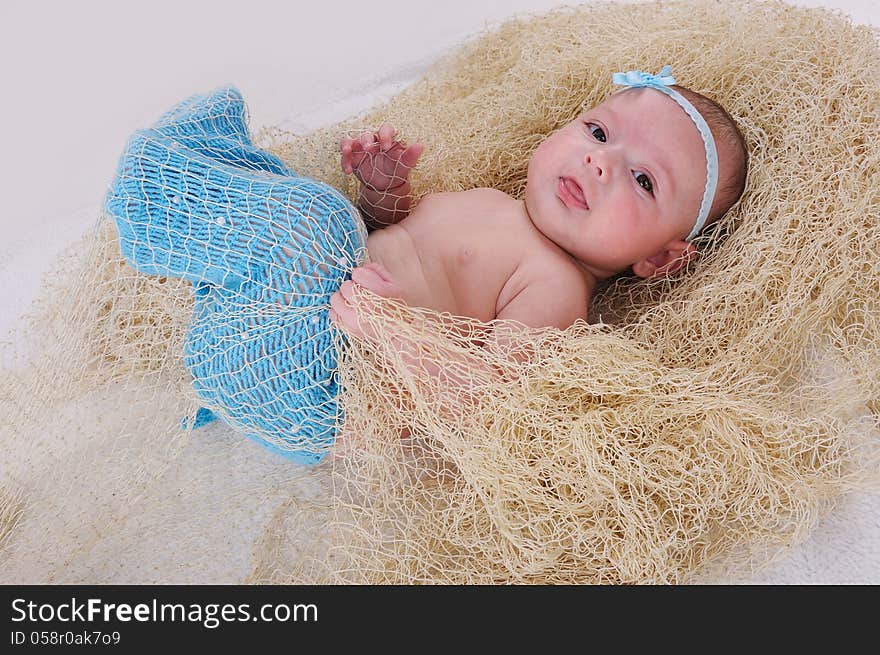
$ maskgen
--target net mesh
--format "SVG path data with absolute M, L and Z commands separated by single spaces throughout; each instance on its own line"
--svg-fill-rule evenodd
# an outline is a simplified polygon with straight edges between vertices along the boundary
M 82 242 L 72 246 L 3 355 L 0 491 L 0 579 L 9 582 L 657 583 L 710 579 L 769 562 L 782 546 L 800 540 L 846 491 L 877 481 L 880 407 L 880 129 L 880 52 L 875 32 L 827 11 L 770 3 L 726 4 L 696 0 L 648 5 L 595 4 L 512 21 L 467 43 L 432 68 L 422 80 L 371 112 L 303 136 L 265 129 L 252 147 L 239 106 L 200 118 L 197 98 L 132 139 L 105 214 Z M 352 204 L 362 191 L 340 168 L 339 140 L 391 121 L 405 138 L 424 142 L 424 154 L 410 177 L 414 205 L 433 192 L 492 187 L 522 198 L 529 154 L 547 135 L 608 95 L 612 70 L 656 70 L 669 61 L 687 86 L 715 98 L 734 116 L 748 143 L 752 166 L 744 198 L 698 242 L 701 257 L 684 274 L 665 280 L 614 279 L 593 300 L 590 320 L 565 329 L 528 329 L 411 306 L 355 288 L 365 326 L 388 340 L 345 339 L 326 322 L 327 295 L 367 255 Z M 301 400 L 316 389 L 327 407 L 304 440 Z M 317 467 L 295 465 L 277 453 L 318 460 Z M 301 348 L 311 349 L 310 369 L 297 358 Z M 339 435 L 328 455 L 324 429 Z

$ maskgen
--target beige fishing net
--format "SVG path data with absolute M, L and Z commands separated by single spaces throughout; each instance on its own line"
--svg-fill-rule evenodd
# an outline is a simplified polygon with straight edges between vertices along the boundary
M 422 80 L 367 114 L 304 136 L 267 129 L 257 141 L 300 174 L 316 177 L 356 197 L 356 183 L 339 169 L 339 138 L 391 121 L 406 140 L 426 145 L 411 179 L 414 195 L 490 186 L 521 198 L 530 153 L 548 134 L 611 93 L 610 73 L 635 68 L 653 72 L 670 62 L 680 83 L 720 101 L 743 130 L 752 159 L 746 193 L 723 220 L 697 240 L 701 257 L 675 279 L 648 282 L 623 276 L 604 287 L 593 303 L 591 321 L 566 329 L 523 330 L 440 314 L 359 292 L 370 327 L 398 337 L 377 343 L 354 339 L 340 350 L 338 377 L 342 387 L 339 443 L 318 466 L 304 468 L 261 448 L 222 420 L 189 430 L 203 400 L 194 391 L 183 353 L 195 295 L 189 281 L 135 272 L 120 254 L 117 227 L 107 216 L 57 266 L 33 312 L 3 352 L 0 386 L 0 580 L 5 582 L 670 583 L 710 579 L 768 562 L 781 547 L 803 538 L 846 491 L 877 483 L 880 461 L 880 54 L 876 32 L 824 10 L 797 9 L 780 3 L 722 3 L 699 0 L 639 5 L 594 4 L 513 21 L 464 45 L 431 69 Z

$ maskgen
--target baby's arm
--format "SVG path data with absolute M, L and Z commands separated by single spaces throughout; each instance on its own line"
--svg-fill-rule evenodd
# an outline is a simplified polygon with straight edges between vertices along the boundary
M 360 319 L 364 315 L 380 316 L 371 309 L 369 295 L 362 292 L 364 288 L 384 297 L 397 298 L 396 286 L 379 264 L 371 263 L 354 270 L 351 281 L 344 282 L 340 290 L 331 297 L 330 320 L 352 337 L 371 342 L 389 361 L 400 361 L 410 374 L 410 378 L 424 397 L 430 398 L 443 416 L 456 418 L 462 412 L 470 412 L 493 384 L 504 378 L 503 373 L 451 339 L 440 337 L 444 332 L 442 326 L 434 324 L 430 314 L 425 315 L 422 331 L 428 337 L 424 340 L 411 338 L 411 330 L 402 330 L 400 325 L 391 320 L 383 320 L 380 328 L 375 327 L 375 322 Z
M 572 269 L 568 272 L 556 271 L 554 275 L 525 285 L 506 305 L 499 309 L 496 319 L 518 322 L 530 328 L 554 327 L 565 329 L 570 326 L 578 319 L 587 320 L 588 298 L 589 290 L 583 277 Z
M 367 226 L 370 230 L 377 229 L 399 222 L 409 214 L 412 200 L 409 175 L 423 151 L 423 145 L 419 143 L 408 146 L 395 138 L 396 130 L 390 123 L 384 123 L 376 133 L 364 132 L 358 139 L 344 138 L 340 143 L 342 169 L 347 174 L 354 174 L 360 182 L 358 205 L 364 215 Z
M 367 321 L 360 321 L 359 312 L 370 312 L 368 299 L 358 292 L 359 285 L 381 296 L 391 298 L 399 297 L 397 286 L 388 272 L 379 264 L 372 263 L 354 270 L 352 277 L 331 299 L 331 320 L 352 336 L 371 341 L 391 359 L 400 359 L 422 392 L 436 403 L 444 415 L 455 417 L 471 411 L 485 394 L 490 393 L 497 383 L 516 379 L 520 364 L 535 354 L 518 343 L 517 333 L 528 327 L 553 327 L 566 328 L 580 318 L 586 319 L 587 291 L 583 278 L 578 275 L 562 275 L 547 282 L 537 282 L 526 286 L 502 309 L 486 334 L 482 347 L 496 355 L 488 358 L 476 355 L 471 349 L 450 339 L 435 338 L 444 331 L 441 325 L 430 325 L 430 314 L 426 315 L 425 333 L 431 335 L 423 341 L 413 339 L 392 322 L 385 322 L 380 333 Z

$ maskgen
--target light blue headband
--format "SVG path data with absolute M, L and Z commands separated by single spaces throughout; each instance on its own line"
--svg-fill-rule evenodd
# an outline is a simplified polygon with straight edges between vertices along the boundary
M 714 199 L 718 180 L 718 161 L 716 145 L 710 129 L 703 117 L 689 101 L 669 85 L 675 84 L 675 80 L 671 75 L 671 65 L 666 65 L 655 75 L 639 71 L 618 72 L 613 74 L 612 79 L 614 84 L 630 87 L 646 87 L 655 89 L 665 94 L 675 101 L 687 114 L 695 124 L 702 138 L 705 149 L 707 168 L 707 178 L 698 216 L 692 229 L 685 240 L 690 242 L 702 229 L 706 221 Z

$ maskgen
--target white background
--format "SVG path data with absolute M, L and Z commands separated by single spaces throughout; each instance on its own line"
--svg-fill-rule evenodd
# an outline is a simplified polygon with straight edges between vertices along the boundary
M 327 0 L 253 0 L 196 2 L 157 0 L 138 2 L 87 0 L 63 2 L 0 0 L 0 134 L 0 192 L 0 342 L 15 317 L 26 309 L 38 287 L 40 276 L 63 246 L 92 225 L 126 139 L 136 129 L 149 126 L 161 113 L 183 98 L 227 84 L 237 85 L 248 103 L 252 129 L 316 110 L 356 91 L 368 91 L 383 80 L 411 78 L 436 57 L 462 40 L 517 14 L 539 13 L 564 4 L 554 0 L 371 0 L 358 3 Z M 763 579 L 771 581 L 880 581 L 880 503 L 876 497 L 855 496 L 780 566 Z M 836 8 L 847 12 L 856 22 L 880 25 L 877 0 L 803 0 L 795 4 Z

